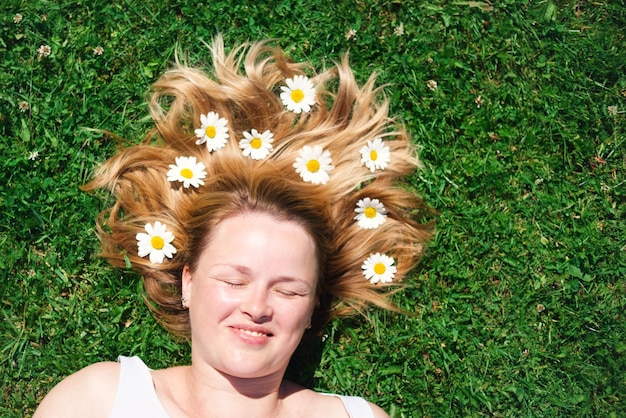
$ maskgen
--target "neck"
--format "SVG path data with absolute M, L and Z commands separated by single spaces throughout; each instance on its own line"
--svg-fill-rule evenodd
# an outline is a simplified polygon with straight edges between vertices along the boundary
M 268 417 L 275 417 L 280 415 L 283 399 L 291 392 L 290 385 L 283 385 L 284 371 L 267 376 L 255 378 L 240 378 L 231 376 L 218 371 L 205 364 L 194 364 L 186 370 L 186 381 L 187 393 L 182 399 L 187 399 L 186 404 L 180 406 L 188 411 L 190 416 L 217 417 L 239 417 L 243 416 Z

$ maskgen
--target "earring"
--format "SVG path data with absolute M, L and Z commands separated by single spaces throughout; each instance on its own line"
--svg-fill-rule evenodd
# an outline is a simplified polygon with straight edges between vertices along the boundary
M 309 323 L 306 327 L 307 330 L 312 328 L 311 322 L 309 322 Z
M 187 297 L 183 296 L 181 298 L 181 302 L 182 308 L 187 309 L 188 307 L 187 302 L 188 304 L 188 300 Z

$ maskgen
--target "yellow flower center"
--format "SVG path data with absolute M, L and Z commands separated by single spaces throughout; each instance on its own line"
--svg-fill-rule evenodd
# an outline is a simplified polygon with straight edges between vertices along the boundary
M 386 266 L 382 263 L 376 263 L 373 269 L 376 274 L 380 275 L 384 274 L 386 270 Z
M 158 236 L 153 236 L 151 239 L 151 244 L 154 249 L 159 250 L 163 249 L 165 243 L 162 237 Z
M 311 159 L 313 160 L 309 160 L 306 165 L 308 171 L 312 173 L 316 173 L 320 168 L 320 164 L 317 160 Z
M 260 138 L 256 137 L 250 141 L 250 146 L 255 149 L 257 149 L 261 148 L 262 144 L 262 140 Z
M 187 179 L 189 179 L 193 178 L 193 172 L 191 169 L 187 168 L 184 168 L 180 170 L 180 175 L 183 177 Z
M 206 135 L 210 138 L 214 138 L 216 135 L 216 130 L 215 126 L 211 126 L 208 126 L 205 130 Z
M 304 97 L 304 92 L 300 89 L 294 89 L 296 90 L 292 90 L 291 95 L 292 100 L 296 103 L 299 103 Z
M 370 154 L 370 158 L 372 161 L 376 161 L 378 157 L 378 154 L 376 150 L 371 150 Z
M 377 213 L 376 209 L 371 207 L 367 207 L 366 209 L 365 207 L 364 213 L 367 218 L 373 218 L 375 217 Z

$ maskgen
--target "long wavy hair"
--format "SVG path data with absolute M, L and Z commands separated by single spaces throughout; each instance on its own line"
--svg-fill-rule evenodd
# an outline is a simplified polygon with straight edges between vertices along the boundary
M 244 44 L 226 53 L 221 36 L 209 47 L 213 66 L 207 73 L 178 62 L 152 85 L 149 107 L 155 126 L 145 137 L 142 143 L 123 148 L 98 168 L 92 181 L 84 186 L 84 190 L 109 189 L 114 196 L 114 204 L 99 216 L 97 226 L 103 254 L 114 266 L 124 268 L 128 262 L 143 277 L 147 303 L 157 319 L 174 334 L 185 337 L 190 335 L 188 311 L 181 306 L 181 272 L 186 264 L 193 269 L 215 226 L 226 218 L 250 211 L 259 211 L 300 224 L 315 240 L 318 260 L 318 305 L 311 325 L 317 330 L 334 317 L 351 315 L 372 306 L 395 310 L 389 298 L 401 280 L 418 262 L 425 244 L 434 231 L 432 223 L 419 223 L 428 208 L 401 180 L 421 165 L 404 128 L 388 115 L 388 102 L 376 86 L 374 74 L 362 87 L 358 85 L 346 57 L 331 68 L 315 75 L 309 64 L 291 62 L 282 51 L 263 42 Z M 159 265 L 138 255 L 136 234 L 144 231 L 144 225 L 156 221 L 166 224 L 175 237 L 176 254 Z M 326 184 L 304 183 L 294 168 L 294 163 L 304 145 L 320 145 L 331 154 L 334 167 Z M 297 114 L 286 109 L 278 95 L 286 79 L 309 74 L 316 91 L 317 102 L 310 112 Z M 229 138 L 224 148 L 211 152 L 204 145 L 197 145 L 194 130 L 200 127 L 200 116 L 212 111 L 228 120 Z M 168 167 L 179 156 L 193 156 L 206 167 L 205 184 L 197 188 L 184 188 L 167 180 Z M 391 287 L 386 284 L 371 284 L 362 273 L 362 263 L 371 253 L 385 253 L 395 259 L 397 271 Z M 243 156 L 237 140 L 253 128 L 261 132 L 269 129 L 274 135 L 273 151 L 267 158 L 258 161 Z M 379 199 L 388 211 L 387 221 L 377 229 L 362 229 L 355 220 L 355 206 L 364 197 Z M 360 161 L 360 149 L 375 138 L 382 138 L 390 150 L 390 162 L 384 170 L 371 171 Z

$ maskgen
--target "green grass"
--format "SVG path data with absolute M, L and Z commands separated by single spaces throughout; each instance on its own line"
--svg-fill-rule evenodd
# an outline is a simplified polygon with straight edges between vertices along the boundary
M 64 376 L 95 361 L 115 359 L 118 354 L 140 354 L 153 369 L 189 361 L 188 345 L 170 338 L 153 320 L 142 302 L 138 276 L 110 268 L 98 258 L 93 219 L 107 202 L 79 191 L 97 165 L 114 151 L 115 143 L 85 128 L 106 129 L 136 141 L 149 125 L 144 99 L 147 88 L 172 61 L 177 46 L 200 65 L 207 57 L 202 43 L 222 31 L 228 44 L 272 37 L 297 60 L 308 59 L 321 69 L 349 50 L 355 71 L 362 82 L 375 70 L 392 101 L 392 112 L 408 124 L 426 167 L 408 180 L 439 213 L 437 233 L 420 268 L 413 273 L 413 286 L 395 299 L 412 317 L 371 310 L 369 317 L 330 324 L 312 385 L 319 390 L 366 396 L 396 417 L 441 416 L 572 416 L 617 417 L 626 415 L 626 81 L 626 3 L 622 0 L 599 2 L 501 0 L 492 2 L 404 1 L 273 2 L 215 1 L 198 4 L 182 1 L 6 1 L 0 9 L 0 144 L 2 179 L 0 190 L 0 333 L 1 417 L 29 416 L 45 393 Z M 49 44 L 52 53 L 38 61 L 37 47 Z M 438 82 L 435 91 L 427 87 L 428 79 Z M 104 48 L 103 56 L 94 55 L 96 45 Z M 23 14 L 22 22 L 13 23 L 15 13 Z M 352 39 L 345 39 L 350 28 L 357 31 Z M 18 108 L 21 101 L 29 103 L 26 112 Z

